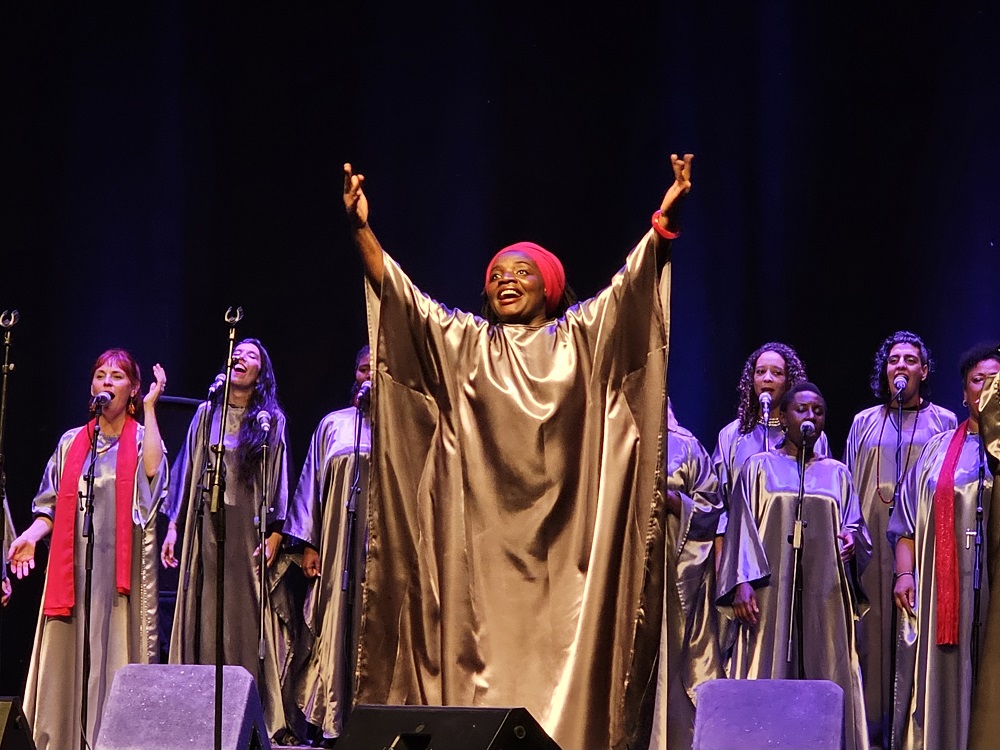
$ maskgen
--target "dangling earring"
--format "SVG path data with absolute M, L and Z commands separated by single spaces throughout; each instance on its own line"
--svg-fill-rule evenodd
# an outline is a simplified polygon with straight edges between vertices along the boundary
M 134 402 L 130 400 L 128 404 L 127 411 L 128 415 L 132 416 L 135 412 L 135 406 Z
M 962 403 L 963 407 L 967 407 L 968 405 L 967 399 L 964 399 L 964 397 Z

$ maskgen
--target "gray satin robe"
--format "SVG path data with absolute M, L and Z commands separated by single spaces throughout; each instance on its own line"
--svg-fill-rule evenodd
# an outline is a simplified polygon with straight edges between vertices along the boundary
M 124 664 L 157 662 L 159 656 L 158 617 L 158 551 L 155 514 L 167 492 L 168 472 L 166 453 L 154 478 L 147 479 L 143 465 L 142 440 L 144 428 L 140 425 L 136 434 L 139 456 L 132 506 L 133 526 L 131 591 L 128 596 L 117 592 L 115 568 L 115 479 L 119 441 L 99 435 L 98 449 L 110 448 L 97 456 L 94 486 L 94 547 L 91 600 L 90 660 L 87 740 L 93 746 L 99 734 L 101 717 L 115 671 Z M 40 610 L 24 695 L 24 710 L 38 750 L 71 750 L 80 746 L 83 664 L 85 568 L 86 540 L 82 535 L 83 514 L 78 504 L 74 556 L 76 602 L 69 618 L 48 617 Z M 47 465 L 33 504 L 33 514 L 54 520 L 55 505 L 67 452 L 82 426 L 64 433 Z M 80 476 L 79 490 L 86 493 L 88 459 Z
M 872 561 L 863 573 L 862 585 L 869 599 L 870 608 L 858 626 L 858 643 L 870 736 L 874 739 L 889 731 L 890 715 L 907 712 L 908 696 L 897 702 L 897 709 L 893 711 L 890 696 L 893 676 L 890 667 L 895 636 L 892 632 L 893 598 L 894 547 L 890 546 L 886 534 L 889 521 L 889 505 L 879 498 L 878 491 L 887 499 L 892 499 L 896 473 L 897 410 L 888 417 L 884 405 L 879 405 L 861 411 L 854 417 L 845 448 L 844 461 L 851 471 L 861 504 L 861 509 L 873 541 Z M 903 410 L 901 442 L 903 453 L 901 473 L 905 467 L 912 467 L 923 445 L 933 436 L 945 430 L 954 429 L 957 423 L 955 414 L 949 410 L 925 401 L 919 410 Z M 912 655 L 896 653 L 897 659 L 912 659 Z
M 9 548 L 11 543 L 17 536 L 8 504 L 7 498 L 3 496 L 3 513 L 4 517 L 5 531 L 3 548 L 0 552 L 2 555 L 2 561 L 0 561 L 0 566 L 3 572 L 3 578 L 7 578 L 9 566 L 7 562 L 9 555 Z
M 855 640 L 855 624 L 860 607 L 855 590 L 859 573 L 869 563 L 871 544 L 847 467 L 835 459 L 816 457 L 806 464 L 802 518 L 806 525 L 802 551 L 803 655 L 806 679 L 827 679 L 837 683 L 844 690 L 844 733 L 846 750 L 868 748 L 861 678 Z M 792 623 L 790 616 L 794 554 L 788 539 L 794 528 L 799 487 L 798 459 L 777 450 L 753 455 L 742 467 L 732 499 L 719 574 L 720 605 L 731 605 L 737 584 L 747 582 L 754 586 L 760 612 L 756 628 L 737 624 L 731 677 L 739 679 L 794 679 L 798 677 L 794 642 L 792 661 L 787 661 L 787 645 Z M 855 541 L 855 558 L 846 565 L 840 560 L 838 533 L 851 530 Z
M 293 651 L 289 628 L 295 614 L 279 583 L 287 562 L 282 555 L 268 570 L 268 599 L 264 627 L 265 653 L 263 672 L 258 661 L 260 589 L 256 558 L 252 557 L 260 542 L 256 520 L 262 489 L 260 471 L 255 476 L 252 488 L 238 481 L 235 457 L 235 440 L 243 410 L 230 407 L 226 432 L 224 505 L 226 510 L 223 663 L 245 667 L 253 678 L 261 697 L 267 727 L 271 736 L 286 726 L 282 689 Z M 172 521 L 184 514 L 183 529 L 179 525 L 177 545 L 181 550 L 178 590 L 168 660 L 177 664 L 215 664 L 216 634 L 216 545 L 215 520 L 210 512 L 208 492 L 204 494 L 204 509 L 200 545 L 193 547 L 191 534 L 195 526 L 197 505 L 201 499 L 200 484 L 208 485 L 209 475 L 203 475 L 209 404 L 201 403 L 190 423 L 184 445 L 174 464 L 167 514 Z M 273 415 L 268 452 L 268 527 L 281 522 L 285 517 L 288 498 L 288 460 L 284 417 L 281 413 Z M 200 637 L 196 653 L 197 578 L 203 572 L 203 586 L 200 601 Z M 221 409 L 215 409 L 209 443 L 217 443 Z
M 719 521 L 718 535 L 724 536 L 727 524 L 729 500 L 732 495 L 741 468 L 749 457 L 764 450 L 765 435 L 769 448 L 773 448 L 783 440 L 784 436 L 782 429 L 777 426 L 766 426 L 761 423 L 756 424 L 749 433 L 743 434 L 739 432 L 739 420 L 733 420 L 720 430 L 712 457 L 713 467 L 718 477 L 723 506 Z M 814 448 L 816 455 L 825 456 L 830 455 L 827 435 L 822 432 Z
M 344 688 L 345 651 L 354 663 L 360 617 L 366 530 L 368 474 L 371 433 L 367 418 L 359 419 L 359 409 L 350 407 L 327 414 L 314 431 L 284 526 L 285 534 L 307 543 L 319 552 L 320 575 L 310 583 L 303 613 L 312 650 L 302 672 L 295 676 L 295 697 L 307 721 L 321 729 L 325 738 L 341 735 L 345 701 Z M 348 519 L 347 507 L 354 484 L 356 441 L 358 449 L 358 491 L 352 549 L 356 591 L 352 644 L 346 648 L 344 627 L 348 604 L 342 584 L 347 556 L 346 543 Z M 295 648 L 304 646 L 301 640 Z
M 696 688 L 705 681 L 724 677 L 718 643 L 718 623 L 715 599 L 714 539 L 721 506 L 717 481 L 709 455 L 694 435 L 674 423 L 668 431 L 666 472 L 667 488 L 680 493 L 682 506 L 680 518 L 666 513 L 664 575 L 665 583 L 662 625 L 650 750 L 680 750 L 692 747 L 695 715 Z
M 642 694 L 652 680 L 661 624 L 643 617 L 648 601 L 661 602 L 663 589 L 647 590 L 647 561 L 655 538 L 653 517 L 661 510 L 669 264 L 660 277 L 650 230 L 606 289 L 545 326 L 491 325 L 479 317 L 442 306 L 417 290 L 387 253 L 382 291 L 367 288 L 374 374 L 372 417 L 373 462 L 369 498 L 369 538 L 356 700 L 365 703 L 525 706 L 562 748 L 596 750 L 634 743 Z
M 971 640 L 973 616 L 972 579 L 975 545 L 966 546 L 966 530 L 975 530 L 977 499 L 980 487 L 980 449 L 978 435 L 965 436 L 955 478 L 955 529 L 959 576 L 959 643 L 955 646 L 936 645 L 937 613 L 936 597 L 937 585 L 935 544 L 934 495 L 943 461 L 953 432 L 949 431 L 934 436 L 927 442 L 905 480 L 901 498 L 889 522 L 888 540 L 893 550 L 901 536 L 913 539 L 915 550 L 916 619 L 901 613 L 901 637 L 916 649 L 912 657 L 897 659 L 896 687 L 900 701 L 908 707 L 901 724 L 894 727 L 894 748 L 917 750 L 943 748 L 963 750 L 967 747 L 972 693 Z M 984 468 L 983 486 L 984 528 L 988 521 L 992 477 Z M 985 615 L 989 602 L 989 580 L 985 566 L 981 594 L 981 612 Z
M 987 747 L 998 739 L 996 720 L 1000 713 L 1000 596 L 991 596 L 989 606 L 983 609 L 983 646 L 971 713 L 970 748 Z M 986 450 L 989 470 L 993 475 L 990 507 L 1000 507 L 1000 398 L 1000 377 L 993 377 L 987 381 L 980 396 L 980 434 Z M 990 581 L 1000 580 L 1000 513 L 992 513 L 986 526 L 987 573 Z

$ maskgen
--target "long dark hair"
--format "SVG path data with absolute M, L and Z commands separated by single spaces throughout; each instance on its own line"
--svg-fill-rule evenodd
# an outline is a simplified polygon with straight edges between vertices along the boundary
M 805 365 L 791 346 L 780 342 L 768 342 L 756 349 L 745 361 L 738 386 L 739 400 L 738 410 L 739 434 L 750 433 L 761 417 L 760 403 L 754 392 L 754 373 L 757 361 L 764 352 L 772 351 L 780 355 L 785 363 L 785 386 L 786 392 L 793 387 L 807 380 Z
M 244 344 L 254 344 L 260 353 L 260 367 L 255 384 L 240 424 L 235 455 L 238 468 L 238 476 L 241 482 L 251 486 L 262 453 L 265 434 L 257 420 L 257 415 L 262 411 L 266 411 L 272 416 L 272 425 L 284 420 L 284 411 L 277 398 L 277 388 L 271 358 L 260 341 L 254 338 L 244 338 L 237 346 Z

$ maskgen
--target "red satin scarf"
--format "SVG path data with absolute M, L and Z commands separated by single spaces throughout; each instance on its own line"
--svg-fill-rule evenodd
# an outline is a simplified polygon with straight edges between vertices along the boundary
M 71 615 L 75 600 L 74 553 L 79 481 L 90 452 L 90 446 L 96 420 L 91 420 L 76 436 L 68 450 L 57 493 L 43 611 L 45 616 L 66 617 Z M 132 417 L 126 417 L 118 444 L 115 485 L 115 513 L 116 585 L 118 592 L 126 595 L 130 593 L 132 543 L 132 517 L 131 510 L 138 459 L 137 434 L 138 424 Z
M 956 535 L 955 530 L 955 473 L 964 443 L 968 420 L 964 420 L 956 429 L 951 437 L 937 481 L 933 499 L 934 505 L 935 541 L 935 568 L 937 580 L 936 604 L 937 614 L 937 627 L 936 640 L 938 645 L 956 645 L 958 641 L 959 619 L 959 582 Z

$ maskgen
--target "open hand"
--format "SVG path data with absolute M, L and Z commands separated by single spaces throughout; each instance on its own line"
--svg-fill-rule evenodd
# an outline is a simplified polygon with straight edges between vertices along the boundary
M 356 228 L 361 228 L 367 224 L 369 211 L 368 202 L 363 190 L 364 176 L 360 174 L 355 174 L 350 163 L 344 163 L 344 178 L 343 199 L 348 217 Z

